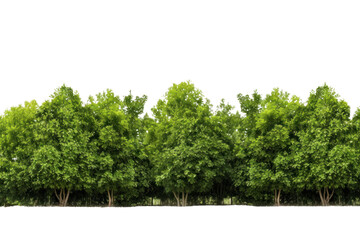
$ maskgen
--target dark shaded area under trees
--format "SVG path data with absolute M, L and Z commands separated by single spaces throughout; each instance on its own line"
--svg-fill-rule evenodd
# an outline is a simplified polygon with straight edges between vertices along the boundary
M 6 206 L 16 205 L 35 206 L 114 206 L 169 205 L 181 206 L 215 204 L 284 205 L 360 205 L 359 175 L 360 171 L 360 109 L 350 119 L 350 106 L 337 95 L 333 89 L 325 84 L 312 91 L 306 103 L 286 92 L 276 89 L 264 97 L 255 91 L 252 95 L 238 95 L 241 111 L 234 113 L 234 107 L 222 100 L 215 110 L 210 102 L 190 81 L 172 85 L 152 110 L 153 118 L 143 112 L 147 97 L 128 95 L 120 99 L 111 89 L 90 98 L 84 103 L 77 92 L 65 85 L 59 88 L 41 106 L 34 100 L 8 110 L 0 117 L 0 204 Z

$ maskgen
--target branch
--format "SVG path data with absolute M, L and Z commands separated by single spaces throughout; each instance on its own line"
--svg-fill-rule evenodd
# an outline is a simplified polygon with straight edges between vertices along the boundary
M 54 189 L 55 194 L 58 200 L 59 202 L 60 200 L 59 195 L 57 193 L 56 189 Z

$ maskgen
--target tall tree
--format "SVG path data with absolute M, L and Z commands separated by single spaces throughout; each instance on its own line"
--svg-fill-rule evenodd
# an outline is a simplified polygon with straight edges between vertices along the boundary
M 207 190 L 212 186 L 214 179 L 219 173 L 226 161 L 226 153 L 230 147 L 220 138 L 222 129 L 217 120 L 213 116 L 210 103 L 204 97 L 201 91 L 195 88 L 193 84 L 189 82 L 181 82 L 183 83 L 173 85 L 165 95 L 165 99 L 159 100 L 156 106 L 152 110 L 154 114 L 156 123 L 151 131 L 150 147 L 152 150 L 152 160 L 155 166 L 156 178 L 156 182 L 160 185 L 164 187 L 167 192 L 172 192 L 177 201 L 178 206 L 186 206 L 188 194 L 192 192 L 201 192 Z
M 271 94 L 267 95 L 261 102 L 256 92 L 253 95 L 255 100 L 249 101 L 249 96 L 243 96 L 239 95 L 241 106 L 245 111 L 250 110 L 246 116 L 246 122 L 248 127 L 245 131 L 249 134 L 240 146 L 240 154 L 247 163 L 248 173 L 247 184 L 253 192 L 263 192 L 271 189 L 274 193 L 274 201 L 275 205 L 280 205 L 281 190 L 290 190 L 292 185 L 292 179 L 295 174 L 291 167 L 292 144 L 296 139 L 295 131 L 296 129 L 296 114 L 301 105 L 299 98 L 295 97 L 290 98 L 289 94 L 278 89 L 274 89 Z M 256 97 L 258 100 L 256 108 Z
M 97 146 L 96 182 L 97 184 L 96 189 L 101 192 L 106 192 L 108 196 L 108 205 L 112 206 L 114 202 L 114 192 L 127 191 L 128 195 L 137 184 L 135 179 L 136 173 L 136 164 L 139 156 L 140 148 L 138 139 L 141 123 L 138 116 L 142 113 L 146 97 L 133 99 L 131 94 L 127 96 L 122 100 L 110 90 L 97 95 L 95 99 L 90 97 L 90 102 L 87 106 L 94 115 L 94 122 L 93 131 L 96 133 L 93 139 L 94 144 Z
M 350 108 L 344 100 L 341 100 L 334 90 L 326 85 L 319 87 L 311 93 L 305 108 L 304 116 L 303 129 L 298 133 L 299 139 L 299 144 L 296 150 L 295 161 L 295 165 L 298 169 L 298 175 L 296 179 L 297 184 L 311 190 L 316 190 L 319 194 L 322 205 L 328 205 L 336 189 L 342 188 L 354 184 L 357 172 L 357 164 L 356 151 L 350 146 L 349 137 L 351 132 L 350 121 Z
M 51 189 L 54 191 L 55 195 L 59 201 L 60 206 L 66 206 L 68 201 L 71 190 L 83 190 L 89 175 L 89 170 L 93 165 L 94 159 L 90 142 L 91 133 L 87 131 L 87 123 L 84 118 L 85 114 L 82 102 L 78 93 L 73 91 L 71 88 L 64 85 L 56 90 L 51 99 L 46 101 L 41 105 L 36 117 L 36 135 L 39 145 L 34 154 L 30 168 L 31 175 L 34 179 L 34 183 L 38 188 Z
M 217 204 L 222 204 L 225 197 L 230 197 L 235 195 L 235 189 L 231 178 L 235 162 L 235 143 L 237 139 L 238 133 L 238 129 L 241 123 L 241 118 L 238 112 L 233 113 L 234 107 L 229 104 L 226 104 L 224 99 L 222 99 L 213 117 L 212 117 L 215 122 L 217 122 L 219 128 L 218 135 L 219 139 L 225 143 L 229 146 L 229 148 L 226 154 L 226 162 L 219 171 L 219 174 L 215 177 L 213 186 L 211 190 L 211 195 L 217 200 Z
M 145 104 L 147 100 L 147 96 L 146 95 L 134 97 L 131 92 L 123 98 L 122 103 L 122 108 L 126 115 L 129 122 L 130 136 L 133 151 L 130 152 L 131 158 L 134 162 L 135 179 L 136 187 L 127 193 L 128 198 L 137 198 L 141 200 L 145 197 L 144 193 L 150 185 L 151 177 L 151 168 L 149 158 L 146 153 L 144 143 L 148 126 L 153 120 L 146 114 L 143 116 Z
M 240 105 L 242 114 L 241 119 L 241 124 L 239 125 L 235 135 L 235 139 L 234 154 L 235 154 L 233 171 L 232 172 L 232 177 L 235 188 L 236 186 L 242 194 L 247 195 L 244 197 L 254 197 L 254 191 L 250 191 L 247 183 L 249 180 L 249 155 L 248 148 L 245 146 L 249 144 L 249 138 L 254 138 L 257 134 L 255 127 L 256 119 L 261 110 L 261 105 L 262 99 L 260 94 L 255 90 L 251 96 L 247 95 L 238 94 L 237 98 L 238 98 Z

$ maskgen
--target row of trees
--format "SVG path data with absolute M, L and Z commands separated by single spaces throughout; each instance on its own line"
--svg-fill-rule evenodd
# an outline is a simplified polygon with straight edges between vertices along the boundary
M 147 197 L 174 198 L 178 206 L 186 206 L 190 197 L 195 204 L 202 198 L 214 198 L 219 204 L 226 197 L 238 196 L 242 203 L 252 203 L 260 199 L 266 202 L 271 194 L 275 205 L 279 205 L 283 196 L 317 194 L 322 205 L 328 205 L 334 193 L 358 189 L 360 165 L 360 110 L 350 119 L 350 107 L 327 85 L 321 86 L 311 93 L 305 105 L 298 97 L 276 89 L 264 97 L 255 91 L 252 95 L 238 95 L 242 114 L 233 112 L 233 107 L 222 101 L 215 111 L 207 98 L 190 81 L 173 85 L 152 110 L 153 118 L 143 114 L 147 96 L 135 97 L 130 94 L 122 99 L 109 90 L 90 98 L 85 105 L 81 100 L 78 93 L 65 86 L 60 87 L 49 99 L 39 106 L 34 100 L 6 111 L 0 119 L 0 201 L 4 204 L 26 204 L 26 198 L 44 202 L 56 198 L 60 206 L 66 206 L 73 195 L 79 202 L 82 195 L 100 205 L 105 198 L 108 205 L 125 203 L 142 204 Z

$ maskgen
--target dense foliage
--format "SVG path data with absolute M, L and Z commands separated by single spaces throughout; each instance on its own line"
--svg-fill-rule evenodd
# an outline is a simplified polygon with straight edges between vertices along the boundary
M 0 201 L 1 205 L 120 206 L 147 205 L 159 204 L 183 206 L 191 204 L 321 205 L 338 204 L 358 204 L 360 164 L 360 110 L 356 111 L 354 117 L 350 119 L 350 107 L 326 84 L 311 92 L 307 102 L 303 103 L 299 98 L 278 89 L 263 97 L 256 91 L 251 95 L 238 95 L 241 113 L 233 111 L 234 107 L 222 100 L 215 111 L 207 98 L 190 82 L 182 82 L 171 87 L 152 109 L 153 118 L 143 113 L 147 97 L 130 95 L 121 98 L 110 90 L 97 94 L 84 103 L 77 92 L 66 86 L 59 87 L 41 106 L 34 100 L 8 110 L 0 117 Z

